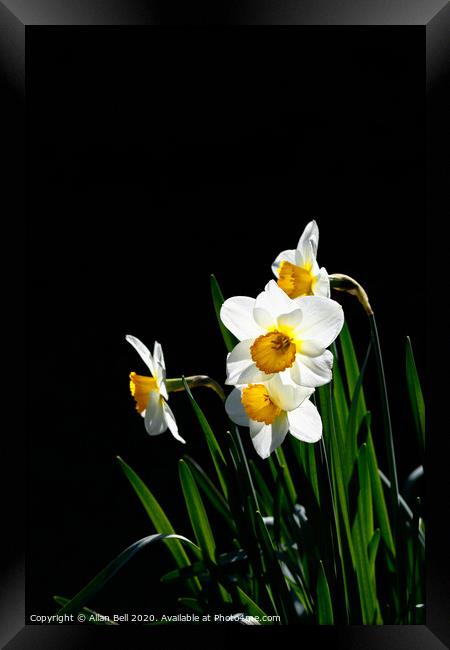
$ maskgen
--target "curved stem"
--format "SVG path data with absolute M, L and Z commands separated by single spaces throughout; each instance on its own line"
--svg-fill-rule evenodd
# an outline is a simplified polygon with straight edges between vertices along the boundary
M 374 315 L 366 292 L 358 282 L 349 276 L 342 274 L 331 274 L 329 277 L 331 287 L 338 291 L 343 291 L 355 296 L 363 306 L 368 316 Z
M 218 382 L 208 376 L 202 375 L 198 375 L 194 376 L 185 377 L 186 382 L 190 388 L 204 387 L 212 389 L 224 402 L 226 396 L 222 388 Z M 166 382 L 168 392 L 180 392 L 185 390 L 183 384 L 182 378 L 177 378 L 173 379 L 168 379 Z

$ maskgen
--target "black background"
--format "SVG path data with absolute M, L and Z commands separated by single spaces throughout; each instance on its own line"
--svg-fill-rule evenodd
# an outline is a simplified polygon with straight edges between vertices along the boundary
M 177 482 L 177 459 L 185 451 L 207 464 L 202 435 L 184 395 L 172 395 L 170 401 L 188 445 L 186 450 L 168 434 L 149 439 L 128 395 L 128 372 L 145 370 L 124 337 L 133 332 L 150 346 L 156 337 L 164 347 L 169 376 L 205 373 L 223 381 L 225 354 L 209 299 L 209 273 L 215 272 L 226 295 L 256 295 L 271 277 L 270 264 L 280 250 L 294 248 L 305 224 L 315 217 L 320 227 L 319 263 L 330 271 L 354 275 L 368 290 L 378 320 L 390 391 L 401 480 L 420 462 L 409 412 L 404 377 L 404 335 L 411 335 L 420 372 L 423 368 L 425 267 L 424 94 L 423 32 L 419 29 L 307 28 L 257 29 L 103 29 L 41 30 L 28 40 L 27 92 L 30 153 L 29 357 L 31 361 L 30 460 L 30 533 L 28 548 L 27 613 L 53 613 L 52 594 L 71 596 L 124 547 L 153 530 L 116 463 L 118 453 L 139 472 L 165 506 L 178 532 L 190 535 Z M 135 561 L 93 604 L 101 611 L 142 611 L 163 606 L 171 592 L 159 586 L 158 577 L 173 565 L 162 547 Z M 366 318 L 354 300 L 338 294 L 361 354 L 369 337 Z M 224 421 L 214 395 L 199 391 L 197 397 L 216 427 Z M 382 433 L 374 413 L 374 436 L 382 460 Z M 377 396 L 370 371 L 368 391 L 375 412 Z

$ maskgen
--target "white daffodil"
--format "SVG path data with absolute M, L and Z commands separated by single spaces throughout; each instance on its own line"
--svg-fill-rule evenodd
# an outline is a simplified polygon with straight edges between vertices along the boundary
M 167 403 L 168 395 L 166 384 L 166 368 L 162 348 L 159 343 L 155 342 L 153 355 L 141 341 L 133 336 L 127 335 L 126 340 L 133 346 L 149 369 L 151 377 L 138 375 L 134 372 L 130 372 L 130 389 L 136 403 L 136 409 L 144 419 L 146 431 L 150 435 L 159 435 L 169 429 L 174 437 L 180 442 L 185 443 L 179 434 L 177 425 L 172 411 Z
M 291 378 L 298 385 L 312 387 L 323 385 L 331 380 L 333 358 L 331 353 L 326 349 L 335 339 L 341 330 L 344 320 L 342 308 L 336 301 L 321 296 L 305 296 L 293 301 L 272 279 L 256 299 L 241 296 L 228 299 L 223 303 L 220 314 L 223 324 L 241 341 L 227 357 L 227 384 L 233 385 L 265 382 L 269 380 L 277 373 L 287 373 L 282 379 L 288 384 Z
M 234 388 L 226 401 L 225 408 L 231 420 L 239 425 L 248 426 L 253 444 L 258 454 L 263 458 L 267 458 L 275 449 L 281 445 L 288 431 L 299 440 L 310 443 L 318 442 L 322 435 L 322 424 L 320 415 L 316 408 L 308 398 L 313 393 L 315 389 L 283 384 L 280 375 L 275 375 L 270 381 L 264 384 L 252 384 Z
M 319 268 L 316 258 L 319 238 L 319 231 L 316 221 L 311 221 L 306 226 L 301 236 L 296 250 L 286 250 L 279 254 L 271 267 L 278 280 L 278 285 L 293 299 L 306 295 L 330 296 L 330 283 L 327 271 L 323 267 Z

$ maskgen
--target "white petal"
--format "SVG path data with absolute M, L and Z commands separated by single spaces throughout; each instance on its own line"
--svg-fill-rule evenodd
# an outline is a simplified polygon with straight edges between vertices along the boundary
M 145 413 L 145 426 L 146 430 L 149 435 L 159 435 L 166 431 L 168 427 L 165 416 L 163 405 L 163 401 L 158 392 L 151 390 Z
M 279 269 L 283 261 L 287 261 L 294 265 L 296 264 L 295 257 L 296 251 L 292 249 L 293 250 L 286 250 L 280 253 L 275 260 L 272 265 L 272 270 L 277 278 L 279 274 Z
M 306 267 L 311 270 L 317 263 L 313 250 L 312 246 L 310 242 L 305 242 L 302 247 L 303 248 L 297 249 L 295 257 L 296 261 L 296 265 L 300 267 Z
M 165 369 L 162 369 L 161 366 L 157 365 L 157 386 L 160 393 L 165 400 L 169 400 L 166 382 L 166 376 Z
M 309 357 L 301 354 L 297 354 L 295 363 L 291 369 L 291 376 L 294 382 L 302 386 L 309 387 L 317 387 L 325 384 L 331 381 L 332 375 L 333 355 L 327 349 L 322 355 L 315 357 Z
M 286 314 L 299 308 L 298 306 L 277 284 L 273 279 L 266 286 L 264 291 L 257 296 L 255 304 L 255 308 L 264 310 L 269 313 L 274 320 L 276 320 L 280 314 Z
M 319 236 L 319 232 L 317 224 L 314 220 L 307 224 L 300 238 L 297 246 L 296 261 L 297 265 L 304 266 L 313 262 L 317 255 Z
M 253 311 L 253 315 L 254 319 L 259 326 L 264 330 L 268 330 L 272 328 L 272 327 L 276 327 L 276 319 L 266 310 L 261 308 L 255 307 Z
M 185 441 L 179 434 L 178 429 L 175 418 L 171 409 L 168 404 L 164 401 L 162 401 L 162 405 L 167 425 L 173 436 L 177 440 L 182 443 L 185 443 Z
M 296 309 L 286 314 L 282 314 L 278 317 L 277 322 L 278 327 L 282 327 L 284 326 L 290 328 L 295 332 L 302 322 L 303 318 L 303 313 L 301 309 Z
M 253 309 L 255 305 L 255 299 L 249 297 L 237 296 L 226 300 L 223 304 L 220 311 L 220 316 L 223 323 L 232 334 L 237 337 L 240 341 L 259 336 L 263 331 L 257 324 L 253 317 Z
M 320 415 L 317 409 L 309 399 L 302 403 L 300 407 L 295 410 L 288 413 L 289 430 L 292 435 L 305 442 L 312 443 L 317 442 L 322 436 L 322 423 Z
M 330 297 L 330 282 L 328 274 L 325 268 L 323 266 L 319 271 L 315 278 L 315 282 L 313 285 L 313 291 L 314 295 L 317 295 L 326 297 Z
M 275 449 L 281 445 L 287 433 L 289 425 L 286 415 L 283 413 L 275 419 L 271 425 L 267 425 L 263 423 L 257 422 L 250 420 L 250 433 L 254 447 L 261 458 L 267 458 L 272 452 Z
M 302 340 L 301 345 L 301 353 L 307 356 L 314 357 L 319 356 L 323 354 L 325 350 L 324 346 L 318 342 L 314 340 Z
M 254 341 L 254 339 L 247 339 L 247 340 L 239 342 L 227 357 L 227 385 L 234 385 L 238 383 L 238 378 L 244 370 L 254 363 L 251 357 L 250 348 Z
M 162 366 L 159 361 L 155 360 L 154 377 L 155 377 L 158 389 L 161 395 L 167 400 L 168 398 L 168 394 L 166 384 L 166 371 L 165 366 Z
M 264 383 L 270 380 L 274 376 L 272 372 L 272 374 L 268 374 L 264 372 L 259 370 L 256 365 L 252 362 L 250 365 L 243 369 L 241 373 L 237 377 L 235 383 L 236 385 L 240 385 L 252 383 Z M 231 381 L 227 377 L 226 384 L 230 385 Z
M 344 316 L 342 308 L 339 303 L 331 299 L 319 296 L 304 296 L 296 300 L 297 305 L 303 310 L 303 320 L 297 334 L 301 340 L 314 340 L 325 348 L 329 346 L 335 339 L 342 328 L 344 321 Z
M 133 346 L 149 369 L 153 377 L 155 374 L 155 364 L 152 355 L 148 349 L 140 340 L 135 337 L 131 335 L 127 335 L 126 340 Z
M 232 364 L 244 361 L 245 360 L 251 360 L 251 353 L 250 349 L 256 339 L 253 338 L 240 341 L 227 356 L 227 363 Z
M 158 378 L 156 384 L 160 393 L 164 398 L 165 399 L 169 399 L 169 394 L 167 390 L 166 378 L 160 379 Z
M 225 409 L 228 415 L 232 421 L 239 425 L 244 426 L 249 426 L 249 418 L 246 412 L 242 403 L 242 391 L 236 388 L 235 387 L 227 398 L 225 404 Z
M 291 411 L 299 407 L 302 402 L 307 399 L 314 391 L 314 389 L 302 387 L 294 384 L 287 384 L 283 382 L 280 376 L 281 373 L 278 373 L 268 382 L 266 386 L 272 401 L 284 411 Z
M 160 364 L 165 370 L 166 366 L 163 353 L 161 344 L 159 342 L 155 341 L 154 346 L 153 357 L 155 362 Z

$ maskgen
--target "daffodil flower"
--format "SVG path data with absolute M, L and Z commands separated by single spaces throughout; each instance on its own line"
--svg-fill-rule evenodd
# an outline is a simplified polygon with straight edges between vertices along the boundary
M 330 296 L 330 283 L 327 271 L 323 267 L 319 268 L 316 258 L 319 238 L 319 232 L 317 224 L 314 220 L 307 224 L 301 236 L 296 250 L 286 250 L 279 254 L 271 267 L 278 280 L 278 285 L 293 299 L 306 295 Z
M 139 375 L 134 372 L 130 372 L 130 391 L 136 403 L 136 409 L 144 419 L 146 431 L 150 435 L 159 435 L 169 429 L 174 437 L 180 442 L 185 443 L 184 439 L 179 435 L 177 425 L 172 411 L 167 403 L 168 397 L 166 382 L 166 371 L 164 357 L 161 345 L 155 341 L 153 355 L 141 341 L 133 336 L 127 335 L 126 340 L 133 346 L 149 369 L 151 377 Z
M 266 458 L 278 447 L 283 443 L 288 431 L 295 437 L 305 442 L 312 443 L 316 442 L 322 437 L 322 424 L 320 416 L 316 408 L 308 398 L 313 393 L 315 389 L 283 384 L 280 375 L 276 375 L 268 382 L 236 387 L 227 398 L 225 406 L 228 415 L 232 421 L 239 425 L 249 427 L 251 439 L 256 451 L 262 458 Z
M 241 296 L 230 298 L 223 303 L 220 314 L 222 322 L 240 341 L 227 357 L 227 383 L 232 385 L 267 382 L 277 373 L 283 373 L 283 380 L 288 384 L 291 378 L 298 385 L 312 387 L 323 385 L 331 380 L 333 358 L 331 353 L 326 349 L 335 339 L 341 330 L 344 320 L 342 308 L 336 301 L 320 296 L 305 296 L 294 301 L 275 283 L 272 279 L 256 299 Z

